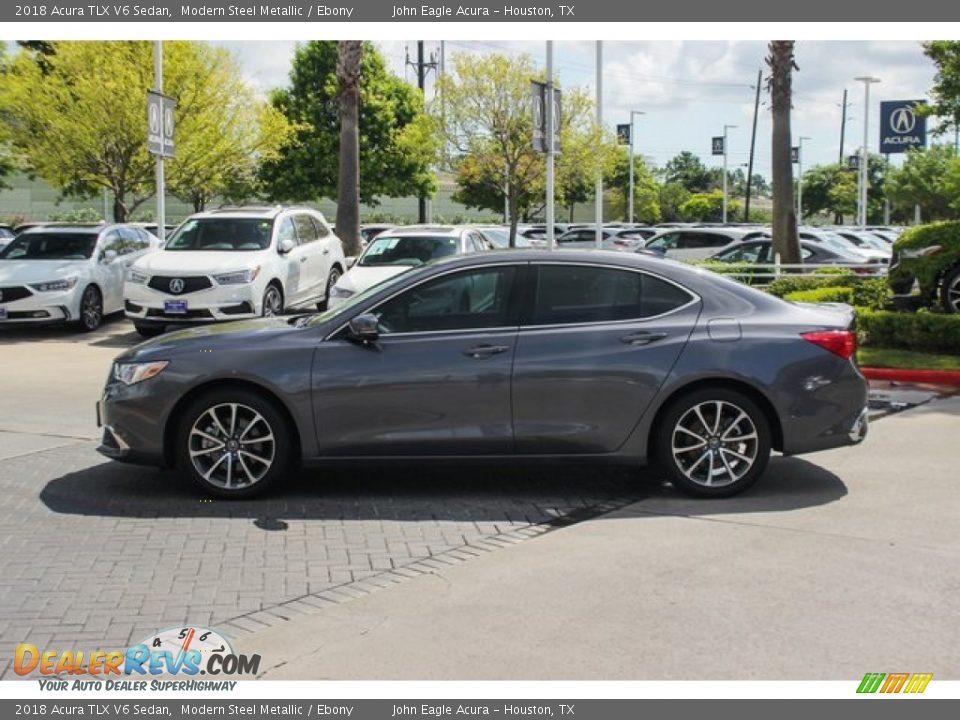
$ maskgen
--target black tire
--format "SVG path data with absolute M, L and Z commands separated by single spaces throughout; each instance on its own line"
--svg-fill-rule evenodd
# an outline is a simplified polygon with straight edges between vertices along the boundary
M 684 395 L 671 403 L 663 414 L 655 431 L 653 448 L 656 461 L 676 488 L 693 496 L 715 498 L 733 496 L 751 487 L 762 475 L 768 462 L 771 449 L 771 432 L 768 418 L 752 399 L 742 393 L 723 388 L 704 388 Z
M 276 283 L 272 283 L 265 289 L 261 307 L 261 317 L 272 317 L 282 315 L 284 311 L 284 299 L 283 292 Z
M 91 332 L 99 328 L 103 321 L 103 306 L 102 295 L 97 287 L 90 285 L 85 288 L 80 303 L 80 314 L 74 325 L 80 332 Z
M 144 338 L 152 338 L 160 335 L 164 333 L 166 329 L 165 325 L 150 323 L 142 323 L 134 321 L 134 328 L 139 335 Z
M 956 313 L 960 312 L 960 265 L 950 271 L 945 275 L 941 285 L 941 304 L 945 312 L 950 313 Z
M 325 295 L 323 301 L 317 303 L 317 309 L 321 312 L 325 311 L 328 308 L 331 291 L 335 284 L 342 276 L 342 270 L 337 266 L 331 267 L 331 269 L 327 279 Z
M 221 498 L 244 499 L 260 495 L 276 485 L 292 466 L 294 446 L 290 439 L 294 430 L 273 401 L 253 391 L 237 388 L 224 388 L 210 391 L 193 400 L 181 415 L 177 429 L 175 454 L 177 467 L 207 493 Z M 224 430 L 233 432 L 226 436 L 234 441 L 228 445 L 223 443 L 223 453 L 203 434 L 220 442 Z M 232 406 L 238 406 L 235 425 L 230 427 Z M 269 458 L 269 464 L 257 464 L 255 457 Z M 220 428 L 211 416 L 212 410 L 220 421 Z M 258 443 L 253 441 L 268 437 L 273 439 Z M 232 473 L 228 482 L 224 483 L 228 473 Z M 261 419 L 253 419 L 248 411 Z M 209 452 L 203 452 L 209 446 Z

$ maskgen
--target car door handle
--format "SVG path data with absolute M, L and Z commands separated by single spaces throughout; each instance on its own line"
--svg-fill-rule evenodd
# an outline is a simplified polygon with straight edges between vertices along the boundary
M 463 351 L 463 354 L 473 358 L 482 358 L 502 353 L 509 350 L 509 346 L 495 345 L 479 345 L 467 349 Z
M 307 257 L 305 256 L 303 256 L 300 258 L 300 262 L 303 263 L 307 261 Z
M 323 255 L 328 255 L 330 252 L 329 248 L 324 248 L 322 252 Z
M 622 336 L 621 341 L 626 344 L 635 345 L 644 345 L 652 343 L 667 337 L 667 333 L 663 332 L 658 332 L 640 331 Z

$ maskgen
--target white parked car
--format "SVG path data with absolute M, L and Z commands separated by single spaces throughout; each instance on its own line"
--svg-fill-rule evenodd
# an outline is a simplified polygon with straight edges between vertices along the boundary
M 736 243 L 767 238 L 771 235 L 767 229 L 726 227 L 684 227 L 666 229 L 653 236 L 643 243 L 643 249 L 660 254 L 673 259 L 686 260 L 705 259 Z
M 341 242 L 320 213 L 309 207 L 277 207 L 268 208 L 237 208 L 216 210 L 191 216 L 171 234 L 161 250 L 136 263 L 130 269 L 124 291 L 124 310 L 142 336 L 151 336 L 163 332 L 167 325 L 232 320 L 282 314 L 286 310 L 314 305 L 321 309 L 325 306 L 330 290 L 341 276 L 346 265 Z
M 129 266 L 158 246 L 159 240 L 141 228 L 129 225 L 105 225 L 93 227 L 73 227 L 69 226 L 37 227 L 23 231 L 8 243 L 0 253 L 0 324 L 14 323 L 69 322 L 85 332 L 99 328 L 104 315 L 122 311 L 124 278 Z
M 381 233 L 371 240 L 350 270 L 340 278 L 331 291 L 329 305 L 335 307 L 345 302 L 348 298 L 400 273 L 438 258 L 494 249 L 495 245 L 475 227 L 418 225 L 397 228 Z

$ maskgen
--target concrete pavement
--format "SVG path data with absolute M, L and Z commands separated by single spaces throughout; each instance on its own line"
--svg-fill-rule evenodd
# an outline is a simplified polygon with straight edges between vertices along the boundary
M 761 485 L 747 496 L 724 501 L 693 501 L 668 490 L 617 511 L 448 568 L 440 568 L 399 585 L 240 638 L 240 650 L 262 654 L 266 679 L 854 679 L 869 671 L 925 671 L 941 679 L 960 679 L 960 520 L 957 513 L 956 439 L 960 433 L 960 398 L 939 400 L 877 422 L 865 444 L 802 458 L 775 459 Z

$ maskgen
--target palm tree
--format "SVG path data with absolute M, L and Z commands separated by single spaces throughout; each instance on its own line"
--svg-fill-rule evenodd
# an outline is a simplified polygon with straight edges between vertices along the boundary
M 362 41 L 338 41 L 337 76 L 339 85 L 340 121 L 339 175 L 336 223 L 337 233 L 344 245 L 344 251 L 347 256 L 356 256 L 360 253 L 359 224 L 359 89 L 363 48 Z
M 801 262 L 794 201 L 791 148 L 792 71 L 798 68 L 795 62 L 794 41 L 771 41 L 768 45 L 769 52 L 766 61 L 770 69 L 770 75 L 767 80 L 767 88 L 770 94 L 773 127 L 772 132 L 773 245 L 782 262 L 792 264 Z

